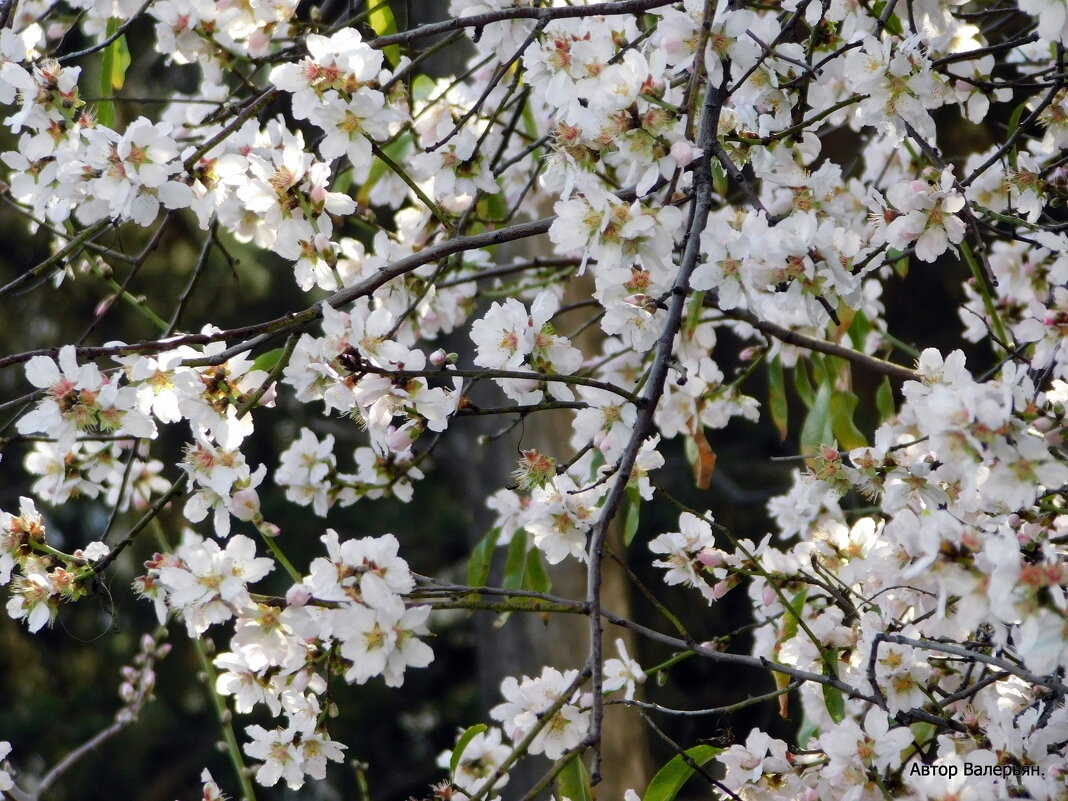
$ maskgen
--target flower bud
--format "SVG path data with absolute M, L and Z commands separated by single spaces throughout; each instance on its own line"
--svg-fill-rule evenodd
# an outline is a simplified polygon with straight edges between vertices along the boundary
M 680 167 L 686 167 L 703 152 L 699 148 L 695 148 L 689 141 L 683 140 L 679 140 L 672 144 L 670 151 L 670 155 Z
M 302 583 L 298 583 L 290 587 L 286 594 L 286 601 L 288 605 L 300 607 L 305 605 L 312 599 L 312 591 L 308 586 Z
M 762 591 L 762 600 L 765 606 L 770 606 L 777 598 L 774 588 L 769 584 L 765 584 Z
M 723 564 L 724 558 L 723 552 L 714 548 L 705 548 L 697 554 L 697 560 L 703 565 L 708 568 L 716 568 Z

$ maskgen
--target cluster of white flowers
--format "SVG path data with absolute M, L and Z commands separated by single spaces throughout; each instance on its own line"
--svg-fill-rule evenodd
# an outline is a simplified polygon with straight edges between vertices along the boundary
M 328 554 L 312 561 L 309 574 L 291 587 L 282 606 L 258 600 L 248 588 L 275 568 L 274 559 L 256 556 L 255 542 L 241 534 L 230 537 L 225 548 L 187 531 L 174 554 L 158 554 L 146 564 L 148 572 L 134 583 L 138 593 L 154 601 L 161 624 L 172 611 L 184 620 L 191 636 L 200 636 L 212 626 L 234 620 L 230 650 L 215 657 L 217 692 L 233 698 L 236 712 L 248 713 L 261 703 L 275 716 L 286 715 L 289 725 L 269 730 L 255 724 L 246 728 L 251 740 L 245 747 L 246 753 L 264 763 L 257 769 L 257 781 L 268 786 L 283 778 L 293 789 L 301 786 L 307 777 L 323 779 L 327 761 L 341 761 L 344 745 L 331 740 L 325 729 L 326 709 L 321 698 L 327 687 L 323 655 L 335 654 L 337 668 L 346 681 L 361 684 L 381 674 L 389 686 L 401 686 L 407 667 L 425 667 L 434 659 L 431 649 L 418 638 L 427 633 L 428 606 L 407 606 L 403 596 L 415 587 L 408 564 L 398 556 L 399 543 L 393 535 L 342 541 L 332 529 L 321 538 Z
M 537 732 L 529 746 L 529 754 L 543 754 L 550 759 L 557 759 L 580 744 L 589 731 L 588 704 L 582 705 L 576 679 L 580 673 L 576 670 L 561 671 L 547 666 L 537 678 L 523 676 L 522 682 L 510 676 L 503 681 L 500 690 L 506 701 L 489 711 L 492 718 L 500 722 L 504 731 L 515 744 L 533 731 Z

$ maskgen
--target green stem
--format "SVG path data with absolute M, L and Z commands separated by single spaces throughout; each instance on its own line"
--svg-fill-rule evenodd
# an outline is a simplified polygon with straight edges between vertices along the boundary
M 646 675 L 650 676 L 674 666 L 676 664 L 695 655 L 694 651 L 686 651 L 678 654 L 663 662 L 644 670 Z
M 276 543 L 275 538 L 260 530 L 261 537 L 267 545 L 276 559 L 283 567 L 292 579 L 297 583 L 301 582 L 302 577 L 290 561 L 284 554 L 279 545 Z
M 232 725 L 232 716 L 223 699 L 215 689 L 216 675 L 203 640 L 199 638 L 190 638 L 205 678 L 209 699 L 217 715 L 229 758 L 245 801 L 255 801 L 255 794 L 249 772 L 244 762 L 243 756 Z M 158 520 L 153 519 L 151 526 L 161 549 L 166 552 L 171 552 L 171 547 Z
M 231 720 L 231 715 L 224 702 L 215 689 L 216 674 L 209 658 L 203 641 L 195 637 L 192 642 L 202 670 L 204 674 L 210 700 L 218 718 L 229 758 L 235 773 L 245 801 L 255 801 L 255 794 L 249 772 L 244 762 Z
M 989 290 L 986 277 L 981 270 L 967 240 L 962 240 L 960 244 L 961 251 L 968 265 L 974 279 L 976 287 L 982 298 L 985 309 L 990 318 L 992 327 L 1001 347 L 1008 348 L 1010 344 L 995 304 Z
M 432 214 L 451 234 L 454 230 L 454 226 L 441 209 L 433 202 L 400 165 L 395 162 L 373 139 L 367 137 L 371 145 L 373 153 L 389 167 L 415 194 L 424 205 L 430 210 Z

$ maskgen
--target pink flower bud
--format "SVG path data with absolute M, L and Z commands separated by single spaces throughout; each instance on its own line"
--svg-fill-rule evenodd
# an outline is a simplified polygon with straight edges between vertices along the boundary
M 392 451 L 404 451 L 411 447 L 413 440 L 411 428 L 405 427 L 398 428 L 390 427 L 387 434 L 386 441 L 387 447 Z
M 706 567 L 711 568 L 716 568 L 723 564 L 724 556 L 722 552 L 717 549 L 711 548 L 705 548 L 697 554 L 697 560 Z
M 672 144 L 670 151 L 670 155 L 680 167 L 686 167 L 701 153 L 700 149 L 695 148 L 691 143 L 685 140 L 681 140 Z
M 429 355 L 429 360 L 432 365 L 440 368 L 446 364 L 448 355 L 444 349 L 439 348 Z
M 777 598 L 774 588 L 769 584 L 765 584 L 762 591 L 762 600 L 765 606 L 770 606 Z
M 290 587 L 286 594 L 286 601 L 288 605 L 300 607 L 305 605 L 312 599 L 312 591 L 308 586 L 302 583 L 298 583 Z
M 264 536 L 274 538 L 281 534 L 281 529 L 277 525 L 267 521 L 261 521 L 257 526 L 257 528 Z

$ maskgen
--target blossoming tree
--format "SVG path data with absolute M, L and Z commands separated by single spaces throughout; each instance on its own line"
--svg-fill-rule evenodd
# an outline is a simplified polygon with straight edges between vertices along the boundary
M 2 404 L 5 487 L 25 486 L 23 499 L 0 516 L 0 570 L 8 615 L 38 633 L 136 554 L 145 567 L 129 592 L 114 591 L 117 616 L 135 595 L 202 647 L 217 693 L 238 717 L 226 739 L 235 774 L 204 778 L 203 798 L 324 780 L 347 747 L 330 736 L 332 683 L 399 685 L 435 658 L 427 639 L 438 607 L 582 615 L 589 630 L 584 658 L 505 680 L 487 721 L 473 721 L 443 758 L 439 798 L 495 799 L 518 761 L 542 753 L 553 765 L 538 784 L 508 793 L 587 799 L 614 766 L 600 757 L 606 704 L 618 704 L 646 720 L 681 712 L 635 698 L 636 686 L 685 657 L 747 666 L 775 677 L 772 696 L 731 705 L 799 697 L 805 724 L 789 744 L 757 729 L 735 744 L 676 743 L 677 755 L 631 797 L 670 801 L 693 774 L 719 799 L 1068 798 L 1068 599 L 1065 416 L 1068 405 L 1068 224 L 1064 220 L 1068 98 L 1066 0 L 737 0 L 618 0 L 594 3 L 452 0 L 446 22 L 398 24 L 388 1 L 348 11 L 276 2 L 5 0 L 0 6 L 0 97 L 10 149 L 3 153 L 8 208 L 49 243 L 51 256 L 5 279 L 0 295 L 14 321 L 22 292 L 62 294 L 87 281 L 108 287 L 96 321 L 127 303 L 158 332 L 138 341 L 99 341 L 95 323 L 82 335 L 0 357 L 25 385 Z M 527 449 L 488 501 L 498 520 L 471 554 L 466 583 L 412 574 L 397 536 L 321 528 L 319 554 L 305 563 L 287 556 L 296 535 L 265 519 L 261 498 L 272 491 L 318 515 L 379 497 L 407 504 L 441 440 L 465 436 L 464 417 L 496 415 L 511 423 L 546 410 L 566 410 L 573 432 L 550 449 Z M 663 492 L 657 477 L 669 441 L 684 442 L 698 486 L 707 487 L 716 458 L 707 436 L 735 418 L 762 419 L 799 447 L 792 489 L 770 501 L 772 531 L 736 532 Z M 663 626 L 640 625 L 603 603 L 602 576 L 606 559 L 647 560 L 704 606 L 734 591 L 752 599 L 753 652 L 740 654 L 690 628 L 646 586 Z M 288 262 L 286 313 L 187 331 L 182 322 L 214 255 L 234 244 L 272 252 Z M 882 294 L 910 270 L 960 271 L 959 339 L 990 360 L 982 372 L 970 370 L 961 351 L 901 341 L 887 321 Z M 178 298 L 135 293 L 137 277 L 170 227 L 183 219 L 201 231 L 198 259 L 172 265 L 188 282 Z M 302 411 L 298 433 L 275 464 L 257 464 L 246 447 L 264 408 L 284 400 Z M 130 58 L 190 66 L 199 80 L 190 94 L 163 85 L 163 103 L 122 96 Z M 102 737 L 136 722 L 166 647 L 153 635 L 124 675 L 122 711 Z M 75 497 L 97 499 L 110 522 L 76 542 L 49 538 L 49 511 Z M 0 794 L 34 800 L 61 778 L 68 761 L 34 777 L 3 742 Z M 579 562 L 588 580 L 581 598 L 553 595 L 544 565 Z M 457 79 L 427 76 L 429 56 L 464 39 L 474 50 Z M 643 667 L 612 634 L 615 628 L 677 651 L 676 659 Z M 674 530 L 647 530 L 638 511 L 647 504 L 676 505 Z M 954 114 L 988 132 L 976 151 L 952 138 Z M 535 239 L 544 257 L 508 259 L 499 245 Z M 114 238 L 144 228 L 144 251 L 129 256 Z M 878 410 L 878 423 L 862 432 L 852 417 L 859 401 Z M 496 548 L 509 563 L 501 586 L 486 586 Z M 347 417 L 355 453 L 322 424 Z M 622 519 L 624 555 L 606 544 L 609 526 Z M 446 335 L 471 341 L 468 358 L 442 348 Z M 282 573 L 288 592 L 266 593 L 261 580 Z M 159 522 L 169 506 L 188 523 L 178 531 Z M 601 331 L 596 350 L 576 344 L 585 329 Z M 861 399 L 854 376 L 878 379 Z

